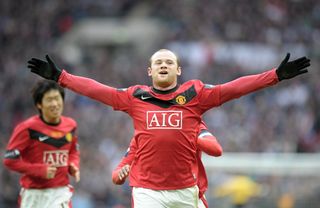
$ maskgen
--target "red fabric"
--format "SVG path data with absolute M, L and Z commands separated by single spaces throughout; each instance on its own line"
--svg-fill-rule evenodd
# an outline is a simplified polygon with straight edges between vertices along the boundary
M 202 121 L 200 125 L 200 130 L 197 139 L 197 148 L 202 151 L 209 155 L 217 157 L 221 156 L 223 152 L 223 150 L 221 146 L 214 135 L 213 135 L 208 131 L 206 126 L 204 122 Z
M 218 142 L 215 136 L 211 135 L 207 135 L 203 137 L 198 137 L 198 141 L 197 142 L 198 148 L 207 154 L 213 156 L 217 157 L 222 155 L 223 151 L 221 146 Z
M 197 147 L 196 140 L 199 126 L 202 114 L 211 108 L 216 107 L 228 101 L 262 88 L 276 84 L 278 80 L 274 69 L 257 75 L 246 76 L 225 84 L 213 86 L 206 85 L 198 80 L 191 80 L 181 85 L 175 90 L 171 92 L 156 92 L 150 87 L 142 85 L 133 86 L 126 89 L 116 89 L 99 83 L 93 80 L 86 78 L 72 75 L 63 70 L 59 80 L 60 84 L 74 91 L 104 103 L 111 106 L 116 110 L 120 110 L 129 114 L 133 120 L 134 124 L 135 132 L 134 136 L 138 147 L 132 168 L 136 169 L 138 174 L 134 182 L 130 182 L 132 186 L 141 187 L 157 190 L 167 190 L 187 188 L 196 185 L 197 181 L 194 176 L 198 173 L 198 166 L 196 156 Z M 144 91 L 150 94 L 153 100 L 160 101 L 155 103 L 148 102 L 148 98 L 133 96 L 139 91 Z M 190 89 L 194 90 L 195 96 L 190 98 L 185 104 L 183 101 L 190 93 Z M 183 102 L 177 104 L 171 104 L 176 99 Z M 159 103 L 166 103 L 166 106 L 159 105 Z
M 76 148 L 77 141 L 77 137 L 74 132 L 77 126 L 76 122 L 70 118 L 62 116 L 60 124 L 56 125 L 48 125 L 41 120 L 39 116 L 34 116 L 18 125 L 13 132 L 6 149 L 7 151 L 12 150 L 18 150 L 20 153 L 20 157 L 16 158 L 5 158 L 3 162 L 6 167 L 11 170 L 23 174 L 20 180 L 21 186 L 25 188 L 48 188 L 62 186 L 69 184 L 68 171 L 68 165 L 71 160 L 79 169 L 79 152 Z M 31 139 L 29 129 L 38 132 L 42 135 L 45 135 L 53 139 L 60 140 L 67 138 L 70 140 L 61 147 L 56 147 L 40 141 L 41 136 Z M 55 178 L 49 180 L 45 178 L 48 164 L 44 163 L 45 157 L 50 161 L 56 163 L 52 166 L 58 165 Z M 68 157 L 70 161 L 65 161 L 66 157 Z
M 208 143 L 204 142 L 200 145 L 198 144 L 197 157 L 198 167 L 199 171 L 197 177 L 198 180 L 197 185 L 199 188 L 199 198 L 204 199 L 203 196 L 208 187 L 208 183 L 207 176 L 205 170 L 205 169 L 201 160 L 201 152 L 202 148 L 209 149 L 213 149 L 215 150 L 221 148 L 222 151 L 222 149 L 219 143 L 217 142 L 216 137 L 208 135 L 206 138 L 211 139 L 216 141 L 217 147 L 213 146 L 212 148 L 212 143 Z M 136 139 L 132 138 L 129 149 L 128 150 L 125 157 L 123 157 L 121 161 L 118 165 L 113 171 L 112 178 L 114 183 L 120 185 L 124 183 L 126 179 L 120 180 L 118 177 L 118 173 L 121 168 L 125 165 L 127 164 L 131 165 L 134 160 L 134 156 L 136 151 Z M 136 170 L 130 170 L 130 181 L 134 181 L 137 176 Z M 205 124 L 202 122 L 200 126 L 201 130 L 207 130 Z M 209 145 L 211 147 L 206 147 L 205 145 Z M 198 137 L 198 143 L 200 140 Z M 201 148 L 200 149 L 199 146 L 201 146 Z
M 205 197 L 203 195 L 200 199 L 200 201 L 201 199 L 206 208 L 210 208 L 209 207 L 208 203 Z
M 135 139 L 133 138 L 131 141 L 128 149 L 125 156 L 122 159 L 118 165 L 113 171 L 112 174 L 112 179 L 114 184 L 120 185 L 124 183 L 126 179 L 127 178 L 123 178 L 122 180 L 119 179 L 118 174 L 121 168 L 127 164 L 131 166 L 132 163 L 134 159 L 136 151 L 136 147 L 137 148 Z M 134 180 L 134 176 L 133 178 L 130 180 Z M 130 169 L 130 173 L 131 175 L 131 171 Z
M 278 83 L 279 82 L 278 78 L 276 74 L 276 69 L 272 69 L 272 70 L 267 71 L 260 74 L 245 76 L 224 84 L 220 85 L 221 89 L 221 104 L 233 99 L 238 98 L 242 96 L 266 87 L 274 85 Z

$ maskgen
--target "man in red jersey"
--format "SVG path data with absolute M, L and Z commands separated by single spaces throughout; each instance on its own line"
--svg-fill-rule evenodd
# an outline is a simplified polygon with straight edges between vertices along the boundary
M 22 187 L 18 201 L 21 208 L 50 208 L 71 207 L 71 198 L 73 189 L 69 182 L 68 174 L 74 177 L 77 183 L 80 179 L 79 164 L 79 148 L 75 131 L 77 127 L 77 123 L 72 119 L 68 117 L 62 116 L 64 96 L 64 89 L 59 86 L 56 82 L 46 80 L 38 83 L 33 90 L 33 97 L 34 103 L 40 114 L 31 117 L 17 125 L 14 130 L 7 146 L 4 161 L 4 165 L 11 170 L 22 174 L 20 181 Z
M 208 182 L 206 174 L 205 169 L 201 160 L 202 151 L 212 156 L 218 157 L 221 156 L 223 151 L 221 146 L 218 142 L 215 136 L 210 133 L 204 123 L 203 121 L 200 126 L 200 129 L 197 140 L 197 155 L 199 170 L 197 177 L 198 181 L 197 185 L 199 189 L 199 196 L 200 200 L 197 208 L 208 208 L 208 203 L 206 199 L 204 194 L 208 187 Z M 136 143 L 135 138 L 132 138 L 131 142 L 126 154 L 122 159 L 116 168 L 112 171 L 112 180 L 114 184 L 121 185 L 123 184 L 130 173 L 130 186 L 132 186 L 131 181 L 135 180 L 135 174 L 136 174 L 134 170 L 130 170 L 131 165 L 134 161 L 136 151 L 137 147 Z
M 126 89 L 118 89 L 99 83 L 94 80 L 70 74 L 58 68 L 48 55 L 45 61 L 35 58 L 28 61 L 28 67 L 34 73 L 48 79 L 54 80 L 62 86 L 101 102 L 118 110 L 128 113 L 134 121 L 134 136 L 137 142 L 136 158 L 132 168 L 136 168 L 137 174 L 133 190 L 133 204 L 135 208 L 156 207 L 176 207 L 193 208 L 198 206 L 198 193 L 196 173 L 198 172 L 196 140 L 201 117 L 206 111 L 219 106 L 226 102 L 266 87 L 272 86 L 285 79 L 289 79 L 304 73 L 308 72 L 306 68 L 310 65 L 310 60 L 305 57 L 292 61 L 288 61 L 291 54 L 288 54 L 278 67 L 256 75 L 245 76 L 224 84 L 214 85 L 205 84 L 198 80 L 191 80 L 180 85 L 177 80 L 181 73 L 181 68 L 178 57 L 171 51 L 164 48 L 151 55 L 148 73 L 152 80 L 152 86 L 138 85 L 132 86 Z M 159 194 L 167 199 L 165 202 L 158 198 Z

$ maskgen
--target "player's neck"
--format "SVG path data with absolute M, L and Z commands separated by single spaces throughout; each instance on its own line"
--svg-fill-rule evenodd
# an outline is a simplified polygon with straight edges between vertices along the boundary
M 60 124 L 61 120 L 61 118 L 53 119 L 51 119 L 51 120 L 42 115 L 40 115 L 41 120 L 45 123 L 49 125 L 54 125 L 55 126 Z
M 170 84 L 169 80 L 168 82 L 156 82 L 154 79 L 153 82 L 153 88 L 160 91 L 166 91 L 170 90 L 174 88 L 178 85 L 177 82 L 177 80 L 173 81 Z
M 154 91 L 156 93 L 162 94 L 166 94 L 176 91 L 179 87 L 179 86 L 177 83 L 175 86 L 166 88 L 157 88 L 154 86 L 152 87 L 152 91 Z

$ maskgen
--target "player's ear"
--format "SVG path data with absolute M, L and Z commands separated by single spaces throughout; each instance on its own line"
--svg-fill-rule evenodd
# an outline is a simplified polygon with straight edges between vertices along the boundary
M 151 67 L 148 67 L 148 76 L 152 76 L 152 72 L 151 74 L 152 70 Z
M 42 107 L 43 106 L 39 103 L 37 103 L 36 106 L 37 109 L 41 111 Z
M 177 75 L 180 76 L 181 74 L 182 68 L 179 66 L 177 69 Z

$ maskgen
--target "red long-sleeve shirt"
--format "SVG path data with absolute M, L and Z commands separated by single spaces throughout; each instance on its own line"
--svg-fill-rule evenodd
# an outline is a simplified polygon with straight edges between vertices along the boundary
M 21 186 L 25 188 L 38 188 L 38 189 L 64 186 L 69 184 L 68 171 L 69 173 L 69 164 L 73 163 L 77 167 L 79 168 L 79 153 L 77 145 L 77 137 L 75 133 L 77 125 L 75 121 L 71 118 L 62 116 L 60 124 L 54 125 L 50 125 L 46 123 L 38 116 L 34 116 L 17 125 L 12 134 L 6 149 L 4 164 L 10 170 L 18 172 L 22 174 L 20 181 Z M 57 167 L 57 171 L 53 179 L 45 179 L 48 165 Z
M 198 135 L 197 144 L 197 149 L 198 169 L 199 171 L 197 176 L 198 180 L 197 185 L 199 188 L 199 197 L 203 202 L 206 207 L 208 207 L 208 204 L 206 200 L 203 196 L 208 187 L 208 182 L 204 166 L 201 160 L 201 155 L 203 151 L 208 154 L 216 157 L 221 156 L 223 151 L 221 146 L 218 142 L 215 136 L 212 135 L 207 129 L 207 128 L 203 121 L 200 126 L 200 130 Z M 137 149 L 137 145 L 135 139 L 133 138 L 130 143 L 130 145 L 125 156 L 122 159 L 116 168 L 112 171 L 112 177 L 113 183 L 120 185 L 125 182 L 126 178 L 119 179 L 119 173 L 122 168 L 126 165 L 130 166 L 134 160 Z M 130 171 L 130 181 L 135 180 L 137 174 L 134 169 Z
M 276 84 L 278 79 L 274 69 L 263 73 L 255 75 L 245 76 L 230 82 L 223 84 L 214 86 L 205 84 L 198 80 L 191 80 L 168 91 L 160 91 L 148 86 L 141 85 L 137 85 L 124 89 L 118 89 L 107 86 L 90 79 L 69 74 L 64 69 L 58 81 L 61 85 L 81 94 L 92 98 L 112 107 L 116 110 L 120 110 L 129 114 L 133 118 L 135 132 L 134 136 L 138 147 L 132 168 L 136 168 L 138 174 L 132 186 L 160 190 L 180 189 L 193 186 L 197 184 L 197 179 L 195 176 L 198 171 L 197 156 L 196 157 L 197 146 L 196 142 L 198 127 L 201 121 L 202 114 L 211 108 L 219 106 L 228 101 L 242 96 L 254 91 Z

